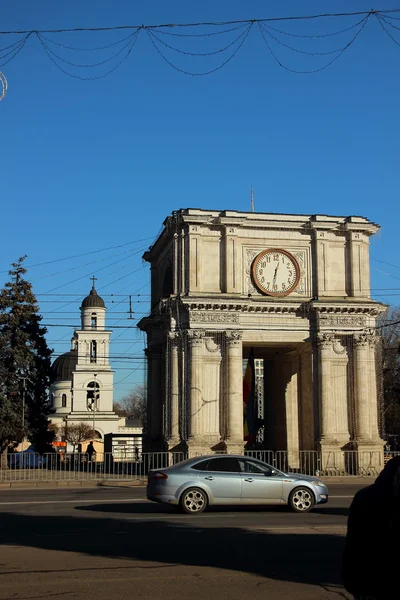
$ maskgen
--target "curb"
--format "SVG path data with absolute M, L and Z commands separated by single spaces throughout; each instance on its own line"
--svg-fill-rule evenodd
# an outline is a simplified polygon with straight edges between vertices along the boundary
M 117 487 L 145 487 L 146 483 L 142 480 L 125 482 L 108 480 L 102 481 L 53 481 L 52 482 L 40 481 L 22 482 L 24 481 L 2 482 L 0 484 L 0 490 L 17 489 L 55 489 L 78 488 Z

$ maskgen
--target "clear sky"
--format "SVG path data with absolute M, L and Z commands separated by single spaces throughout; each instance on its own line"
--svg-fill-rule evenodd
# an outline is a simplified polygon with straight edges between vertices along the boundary
M 2 226 L 0 240 L 0 286 L 6 280 L 9 263 L 27 253 L 28 277 L 33 283 L 55 355 L 68 350 L 73 326 L 79 324 L 79 304 L 90 288 L 90 275 L 96 274 L 98 290 L 108 304 L 108 325 L 114 329 L 112 351 L 115 374 L 117 400 L 143 379 L 143 335 L 134 328 L 135 322 L 148 311 L 149 269 L 141 260 L 142 251 L 152 242 L 170 211 L 187 207 L 249 210 L 250 186 L 254 186 L 256 211 L 268 212 L 352 214 L 366 216 L 383 227 L 371 244 L 372 285 L 375 299 L 400 305 L 399 206 L 400 160 L 399 132 L 400 80 L 400 29 L 400 19 L 386 26 L 399 45 L 386 36 L 375 18 L 371 18 L 352 46 L 326 70 L 306 76 L 289 72 L 276 64 L 255 25 L 238 53 L 224 68 L 207 77 L 190 77 L 172 69 L 157 53 L 143 30 L 128 59 L 110 76 L 92 82 L 67 77 L 49 60 L 38 40 L 32 36 L 16 58 L 0 69 L 8 77 L 8 94 L 0 104 Z M 0 30 L 21 30 L 120 25 L 221 21 L 371 9 L 371 0 L 302 1 L 268 2 L 261 0 L 146 1 L 108 0 L 55 2 L 51 0 L 2 0 L 0 7 Z M 297 35 L 318 35 L 349 27 L 360 18 L 271 24 L 278 29 Z M 314 40 L 278 34 L 279 40 L 305 51 L 328 51 L 346 45 L 357 32 L 357 27 L 340 35 Z M 130 34 L 123 32 L 47 35 L 56 43 L 84 48 L 111 44 Z M 190 39 L 159 35 L 165 42 L 193 52 L 210 52 L 240 36 L 241 30 L 219 36 Z M 291 51 L 268 38 L 283 63 L 296 71 L 319 67 L 336 55 L 312 57 Z M 125 44 L 97 52 L 76 52 L 48 43 L 50 48 L 71 63 L 99 63 Z M 183 69 L 208 70 L 222 61 L 219 55 L 201 58 L 178 55 L 160 45 L 167 57 Z M 100 75 L 111 63 L 85 70 L 58 63 L 77 75 Z M 373 9 L 400 8 L 399 0 L 375 0 Z M 17 41 L 16 37 L 0 36 L 0 49 Z M 127 320 L 129 294 L 134 300 L 134 320 Z

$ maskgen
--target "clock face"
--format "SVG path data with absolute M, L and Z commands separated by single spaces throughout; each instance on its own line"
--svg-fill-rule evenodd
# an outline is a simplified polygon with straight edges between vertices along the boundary
M 262 252 L 254 259 L 252 267 L 252 273 L 254 281 L 258 289 L 265 294 L 272 296 L 284 296 L 290 294 L 298 285 L 300 277 L 300 269 L 297 260 L 289 253 L 280 249 L 269 249 Z

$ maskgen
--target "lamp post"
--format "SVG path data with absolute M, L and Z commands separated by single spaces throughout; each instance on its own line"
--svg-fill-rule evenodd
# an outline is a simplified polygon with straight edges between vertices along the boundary
M 26 391 L 26 382 L 29 378 L 25 375 L 18 375 L 18 378 L 23 381 L 22 396 L 22 417 L 21 421 L 22 431 L 22 450 L 24 450 L 25 430 L 25 413 Z

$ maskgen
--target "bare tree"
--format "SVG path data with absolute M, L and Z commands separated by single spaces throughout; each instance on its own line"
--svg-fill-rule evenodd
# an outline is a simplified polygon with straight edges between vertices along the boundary
M 383 416 L 385 432 L 385 436 L 392 449 L 400 450 L 400 309 L 392 308 L 386 312 L 381 320 L 382 358 L 383 398 Z
M 77 445 L 94 437 L 94 432 L 92 428 L 88 423 L 82 422 L 83 423 L 71 424 L 67 424 L 62 427 L 62 435 L 65 441 L 73 445 L 73 449 L 74 453 Z
M 139 419 L 142 423 L 143 427 L 145 427 L 147 420 L 147 396 L 146 391 L 143 385 L 137 385 L 132 392 L 114 404 L 114 411 L 121 416 L 124 416 L 130 419 Z

